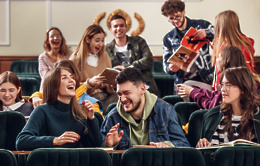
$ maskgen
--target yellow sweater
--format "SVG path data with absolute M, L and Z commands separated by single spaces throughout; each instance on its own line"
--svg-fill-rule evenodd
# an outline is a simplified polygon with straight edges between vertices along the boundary
M 83 94 L 83 93 L 87 91 L 87 86 L 86 88 L 85 84 L 83 84 L 77 88 L 76 91 L 75 90 L 77 100 L 79 100 L 79 99 Z M 43 92 L 36 92 L 32 94 L 28 100 L 28 102 L 32 103 L 32 98 L 34 97 L 38 97 L 42 99 L 43 97 Z M 101 114 L 103 118 L 104 118 L 101 112 L 100 111 L 100 109 L 98 103 L 95 103 L 94 106 L 94 111 L 99 113 Z

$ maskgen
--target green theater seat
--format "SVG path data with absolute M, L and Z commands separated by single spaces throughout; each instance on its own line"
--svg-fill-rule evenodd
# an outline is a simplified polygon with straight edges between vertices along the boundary
M 22 95 L 25 96 L 31 96 L 34 92 L 39 91 L 40 85 L 41 82 L 37 78 L 28 76 L 29 75 L 25 76 L 19 76 L 18 74 L 18 78 L 20 79 L 22 86 Z
M 38 71 L 38 61 L 36 60 L 15 60 L 11 65 L 10 71 L 14 72 L 18 77 L 20 80 L 22 84 L 22 95 L 25 96 L 29 96 L 35 92 L 35 91 L 39 91 L 41 80 L 41 78 Z
M 32 73 L 36 74 L 40 73 L 38 71 L 38 61 L 36 60 L 18 60 L 14 61 L 11 65 L 10 71 L 11 71 L 17 74 L 18 73 L 29 73 L 33 74 Z
M 196 145 L 200 138 L 202 125 L 203 118 L 204 114 L 208 111 L 206 110 L 198 110 L 194 112 L 190 115 L 189 119 L 188 134 L 186 136 L 189 142 L 192 147 L 196 147 Z
M 16 138 L 17 136 L 23 128 L 26 122 L 25 118 L 21 113 L 13 111 L 0 111 L 0 149 L 16 150 L 15 145 Z M 1 162 L 0 164 L 1 166 Z
M 167 95 L 169 95 L 173 94 L 173 82 L 174 84 L 173 76 L 165 73 L 163 69 L 163 64 L 162 60 L 156 60 L 153 62 L 152 73 L 153 75 L 159 91 L 160 95 L 161 98 Z
M 127 150 L 122 154 L 121 161 L 121 166 L 192 166 L 205 166 L 205 162 L 202 153 L 198 150 L 194 148 L 181 148 L 177 147 L 175 148 L 132 148 Z
M 260 164 L 260 147 L 258 146 L 238 146 L 236 147 L 223 147 L 216 150 L 213 156 L 213 166 L 259 166 Z
M 173 107 L 176 103 L 180 102 L 183 102 L 184 101 L 183 98 L 182 98 L 178 95 L 169 95 L 162 97 L 163 100 L 173 105 Z
M 41 148 L 33 150 L 28 156 L 27 161 L 27 166 L 111 166 L 112 164 L 110 155 L 104 150 L 100 149 L 90 148 Z
M 117 102 L 114 102 L 114 103 L 109 104 L 106 111 L 104 115 L 107 115 L 115 106 L 116 108 Z
M 179 102 L 175 104 L 174 107 L 177 113 L 180 115 L 181 119 L 181 123 L 182 125 L 186 125 L 188 122 L 191 114 L 195 111 L 200 109 L 197 104 L 196 102 Z
M 14 155 L 11 151 L 4 149 L 0 149 L 0 165 L 3 166 L 15 166 L 19 165 L 17 163 L 17 161 Z

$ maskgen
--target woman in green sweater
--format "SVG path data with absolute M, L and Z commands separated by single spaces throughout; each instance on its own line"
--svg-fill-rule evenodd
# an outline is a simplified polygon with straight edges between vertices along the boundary
M 43 86 L 43 102 L 47 104 L 36 107 L 30 118 L 25 126 L 18 136 L 17 135 L 16 146 L 17 150 L 32 150 L 38 148 L 65 147 L 63 148 L 79 148 L 81 143 L 84 147 L 97 147 L 101 145 L 101 135 L 99 129 L 99 123 L 94 114 L 94 105 L 89 101 L 83 101 L 84 112 L 80 107 L 75 96 L 75 89 L 76 83 L 74 78 L 75 74 L 71 68 L 61 67 L 56 67 L 47 73 Z

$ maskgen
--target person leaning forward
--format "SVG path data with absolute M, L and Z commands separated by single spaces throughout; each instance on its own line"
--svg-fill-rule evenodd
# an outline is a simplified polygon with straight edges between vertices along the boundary
M 138 69 L 128 67 L 120 72 L 116 79 L 117 87 L 117 92 L 119 99 L 117 105 L 106 117 L 101 127 L 103 146 L 108 146 L 113 147 L 116 149 L 127 149 L 134 145 L 152 145 L 158 147 L 190 146 L 190 145 L 185 136 L 182 129 L 178 123 L 177 116 L 174 107 L 160 99 L 155 95 L 146 90 L 143 75 Z
M 165 73 L 173 75 L 174 79 L 175 79 L 174 84 L 174 95 L 177 89 L 176 86 L 177 84 L 182 83 L 188 80 L 191 80 L 201 82 L 208 84 L 211 84 L 213 80 L 214 67 L 211 66 L 211 57 L 209 53 L 209 43 L 207 43 L 200 49 L 198 57 L 195 62 L 192 66 L 189 72 L 180 69 L 180 64 L 176 63 L 171 63 L 167 62 L 171 56 L 179 47 L 184 36 L 189 29 L 193 27 L 197 30 L 193 37 L 194 41 L 202 40 L 207 39 L 212 41 L 214 37 L 214 29 L 213 25 L 209 22 L 205 20 L 196 20 L 188 18 L 185 14 L 185 3 L 180 0 L 169 0 L 165 1 L 161 9 L 162 15 L 164 15 L 168 20 L 174 27 L 171 31 L 166 34 L 163 39 L 163 48 L 164 52 L 163 57 L 163 66 Z

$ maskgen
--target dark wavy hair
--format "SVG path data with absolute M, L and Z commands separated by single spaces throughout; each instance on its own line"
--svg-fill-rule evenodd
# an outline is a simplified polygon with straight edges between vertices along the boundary
M 135 86 L 139 86 L 140 84 L 144 84 L 145 82 L 143 75 L 140 70 L 134 67 L 127 67 L 118 74 L 115 81 L 116 81 L 116 84 L 120 84 L 124 83 L 128 81 L 132 82 Z
M 175 13 L 184 11 L 185 9 L 185 3 L 180 0 L 169 0 L 165 1 L 165 2 L 161 8 L 162 15 L 166 16 L 167 18 L 167 16 Z
M 231 85 L 236 86 L 241 90 L 240 100 L 240 104 L 242 109 L 242 116 L 239 127 L 240 126 L 238 131 L 241 138 L 249 140 L 252 139 L 251 135 L 254 128 L 253 123 L 254 119 L 253 115 L 256 111 L 258 109 L 259 103 L 259 98 L 256 92 L 257 92 L 256 87 L 256 82 L 253 75 L 252 71 L 247 67 L 233 67 L 235 68 L 231 68 L 227 69 L 221 73 L 220 77 L 220 81 L 221 83 L 224 77 L 224 75 Z M 232 117 L 233 111 L 232 106 L 231 104 L 227 104 L 222 102 L 220 106 L 221 107 L 221 111 L 224 115 L 223 125 L 225 126 L 224 128 L 224 132 L 228 132 L 228 137 L 231 141 L 233 138 L 233 134 L 234 132 L 232 126 Z

